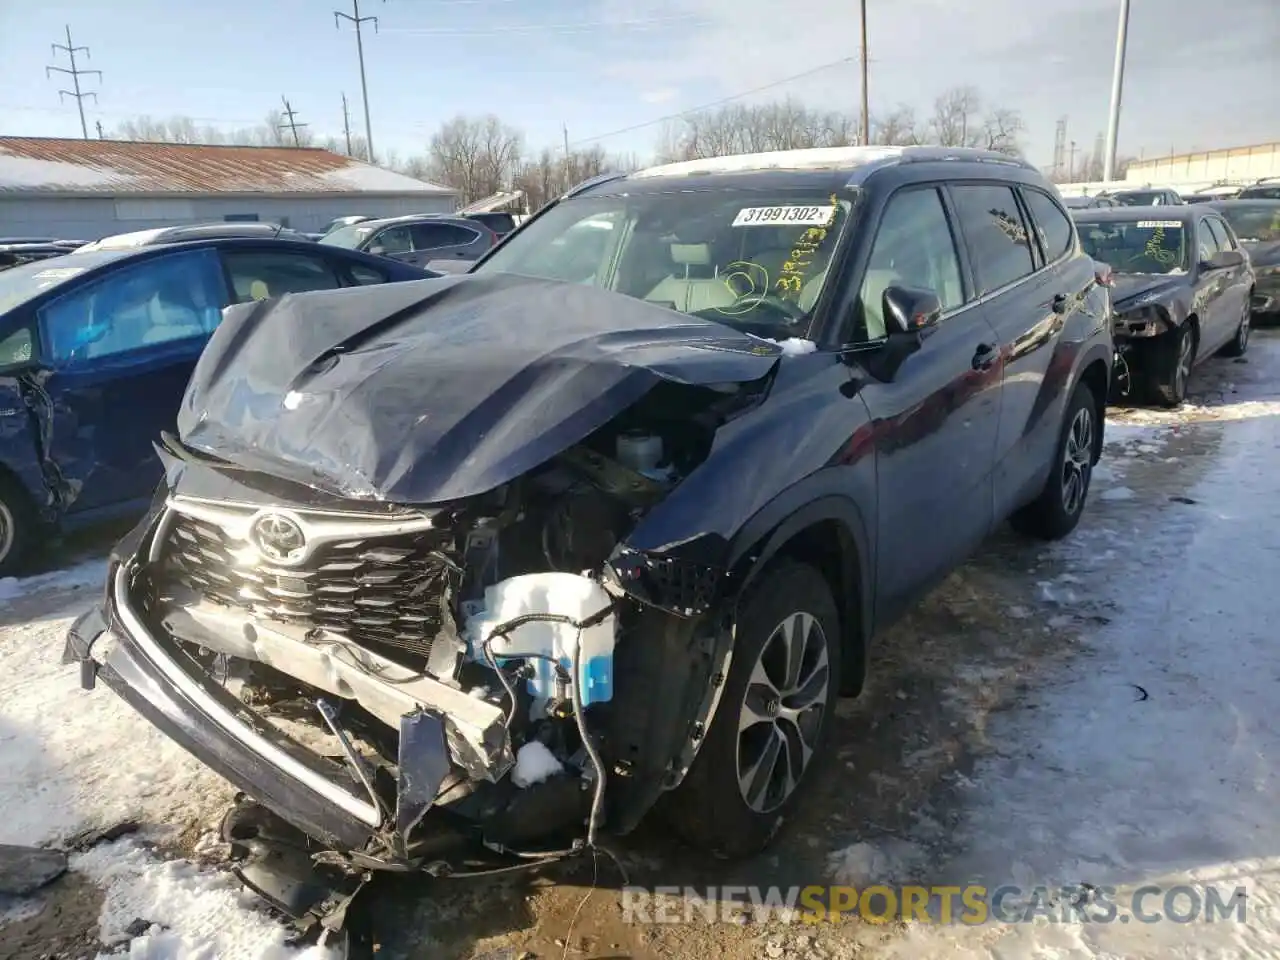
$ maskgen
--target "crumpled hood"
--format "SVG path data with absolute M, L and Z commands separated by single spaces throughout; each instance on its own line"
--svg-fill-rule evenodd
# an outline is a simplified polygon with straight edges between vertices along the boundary
M 752 381 L 770 374 L 782 353 L 778 345 L 662 307 L 592 287 L 499 274 L 479 274 L 302 294 L 229 308 L 193 372 L 178 417 L 178 434 L 186 446 L 251 470 L 258 470 L 342 496 L 410 503 L 444 502 L 485 492 L 532 469 L 588 435 L 648 392 L 660 380 L 699 385 Z
M 1127 308 L 1135 300 L 1148 297 L 1157 298 L 1167 293 L 1171 293 L 1178 287 L 1186 282 L 1186 274 L 1168 275 L 1118 274 L 1113 277 L 1113 289 L 1112 293 L 1114 308 L 1120 310 Z

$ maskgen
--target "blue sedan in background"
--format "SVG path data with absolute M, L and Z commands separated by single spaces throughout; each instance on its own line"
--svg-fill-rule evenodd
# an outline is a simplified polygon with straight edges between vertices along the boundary
M 153 446 L 162 430 L 172 430 L 190 372 L 227 305 L 302 291 L 425 279 L 439 274 L 393 260 L 308 241 L 224 238 L 121 250 L 78 251 L 0 271 L 0 577 L 17 571 L 42 529 L 71 529 L 144 511 L 162 474 Z

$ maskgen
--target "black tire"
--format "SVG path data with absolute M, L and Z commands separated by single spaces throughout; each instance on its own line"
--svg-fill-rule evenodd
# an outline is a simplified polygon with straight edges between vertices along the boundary
M 815 568 L 782 558 L 763 571 L 754 592 L 741 608 L 733 658 L 724 692 L 706 739 L 685 779 L 664 803 L 664 820 L 689 843 L 722 858 L 746 857 L 766 847 L 802 794 L 809 775 L 825 753 L 840 682 L 840 625 L 837 607 L 827 582 Z M 759 664 L 768 679 L 782 676 L 777 672 L 785 638 L 775 639 L 788 620 L 809 628 L 807 650 L 797 674 L 803 680 L 810 668 L 815 679 L 821 671 L 821 655 L 825 652 L 825 695 L 813 680 L 800 686 L 815 696 L 810 705 L 800 710 L 796 723 L 772 710 L 809 699 L 766 698 L 766 685 L 749 683 Z M 804 757 L 797 736 L 813 749 L 801 763 L 790 792 L 782 797 L 781 768 L 772 766 L 778 777 L 767 776 L 755 810 L 749 804 L 739 783 L 739 760 L 750 766 L 756 744 L 789 743 L 787 757 Z M 740 739 L 739 724 L 747 710 L 748 690 L 761 721 L 749 725 Z M 780 728 L 795 736 L 775 734 Z M 812 620 L 797 621 L 803 614 Z
M 1150 355 L 1150 370 L 1147 381 L 1148 391 L 1153 401 L 1168 408 L 1175 408 L 1181 405 L 1185 399 L 1188 379 L 1195 360 L 1197 346 L 1195 332 L 1189 323 L 1185 323 L 1175 331 L 1155 343 Z
M 1083 512 L 1090 486 L 1097 432 L 1100 428 L 1098 404 L 1089 385 L 1081 381 L 1077 386 L 1068 404 L 1049 476 L 1043 489 L 1036 499 L 1013 514 L 1009 521 L 1018 532 L 1038 539 L 1055 540 L 1065 537 L 1075 529 Z
M 35 513 L 28 497 L 18 484 L 9 477 L 0 476 L 0 577 L 11 576 L 22 571 L 34 538 L 36 524 Z
M 1225 357 L 1236 358 L 1244 356 L 1248 349 L 1252 314 L 1251 305 L 1252 291 L 1245 303 L 1243 314 L 1237 329 L 1235 337 L 1221 349 L 1220 354 Z

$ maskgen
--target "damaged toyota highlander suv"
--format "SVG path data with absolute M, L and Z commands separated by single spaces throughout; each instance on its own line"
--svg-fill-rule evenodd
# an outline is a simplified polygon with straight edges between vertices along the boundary
M 537 865 L 631 830 L 652 807 L 692 844 L 729 857 L 763 848 L 796 801 L 830 733 L 836 696 L 857 694 L 866 673 L 870 637 L 957 565 L 1006 517 L 1027 534 L 1057 539 L 1077 525 L 1099 454 L 1112 357 L 1107 276 L 1085 255 L 1055 190 L 1028 164 L 986 151 L 933 148 L 836 148 L 686 162 L 588 182 L 542 210 L 466 275 L 351 290 L 298 294 L 230 308 L 192 373 L 175 432 L 157 442 L 167 473 L 150 513 L 113 551 L 104 603 L 73 625 L 66 650 L 90 688 L 99 677 L 160 728 L 244 791 L 223 831 L 247 855 L 241 878 L 297 909 L 261 871 L 466 873 L 480 855 Z

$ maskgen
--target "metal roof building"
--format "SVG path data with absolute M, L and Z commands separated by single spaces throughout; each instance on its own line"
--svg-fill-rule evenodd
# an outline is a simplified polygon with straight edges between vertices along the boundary
M 320 149 L 208 145 L 0 136 L 0 235 L 34 235 L 89 240 L 116 233 L 208 221 L 259 221 L 280 223 L 302 231 L 317 231 L 335 217 L 356 214 L 378 217 L 454 211 L 458 201 L 456 191 Z

